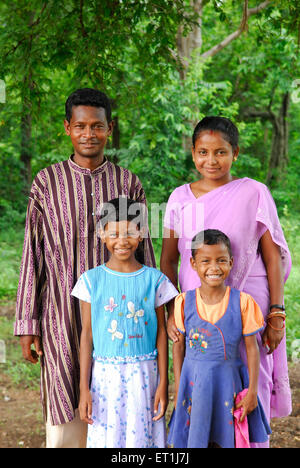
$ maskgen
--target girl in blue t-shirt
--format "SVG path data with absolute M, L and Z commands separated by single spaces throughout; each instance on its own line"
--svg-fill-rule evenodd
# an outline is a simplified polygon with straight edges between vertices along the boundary
M 111 255 L 108 262 L 86 272 L 80 277 L 71 294 L 81 300 L 82 330 L 80 345 L 80 396 L 79 409 L 81 419 L 88 423 L 87 447 L 142 448 L 165 447 L 166 439 L 164 416 L 167 406 L 167 387 L 168 357 L 164 305 L 176 296 L 178 292 L 166 276 L 156 269 L 148 267 L 138 261 L 138 248 L 143 236 L 143 205 L 125 198 L 120 198 L 107 203 L 102 210 L 100 222 L 100 236 Z

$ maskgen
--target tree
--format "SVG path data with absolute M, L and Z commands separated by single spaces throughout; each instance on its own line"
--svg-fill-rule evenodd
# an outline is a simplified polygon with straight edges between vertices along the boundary
M 46 2 L 35 1 L 30 3 L 21 0 L 21 1 L 10 2 L 10 4 L 2 3 L 0 8 L 1 18 L 1 52 L 0 59 L 2 75 L 15 90 L 18 90 L 18 98 L 20 105 L 18 114 L 20 131 L 20 159 L 23 164 L 22 171 L 25 191 L 27 192 L 31 183 L 32 131 L 32 123 L 38 111 L 39 99 L 38 87 L 43 71 L 42 65 L 44 57 L 41 49 L 41 45 L 45 40 L 45 32 L 47 29 L 47 23 L 50 13 L 50 9 Z M 10 87 L 8 87 L 8 101 L 12 93 Z
M 198 49 L 198 53 L 202 60 L 212 57 L 221 51 L 233 41 L 242 35 L 242 33 L 246 31 L 249 18 L 253 15 L 257 14 L 271 4 L 270 0 L 266 0 L 257 6 L 250 9 L 248 7 L 248 0 L 244 0 L 243 10 L 239 27 L 233 32 L 228 35 L 219 42 L 204 52 L 202 49 L 203 44 L 202 37 L 202 19 L 204 6 L 211 2 L 209 0 L 192 0 L 188 2 L 189 8 L 193 11 L 196 19 L 192 29 L 188 34 L 181 25 L 177 34 L 177 54 L 176 56 L 180 64 L 182 78 L 184 78 L 185 72 L 189 66 L 193 50 Z M 220 20 L 223 20 L 225 14 L 222 8 L 222 2 L 214 2 L 214 5 L 216 12 L 220 11 Z
M 200 65 L 202 61 L 209 61 L 208 76 L 212 82 L 219 80 L 229 80 L 234 87 L 230 102 L 239 101 L 240 119 L 248 121 L 260 119 L 263 125 L 270 121 L 272 128 L 271 152 L 263 163 L 265 170 L 264 181 L 272 185 L 278 183 L 288 163 L 288 123 L 289 99 L 292 83 L 299 73 L 300 64 L 298 50 L 300 34 L 299 2 L 273 1 L 264 1 L 258 4 L 245 0 L 237 5 L 235 1 L 229 2 L 200 0 L 187 2 L 198 16 L 198 20 L 192 30 L 188 32 L 179 29 L 177 42 L 178 46 L 176 57 L 179 63 L 181 77 L 184 81 L 188 68 Z
M 71 149 L 62 127 L 65 99 L 75 88 L 87 86 L 105 90 L 111 98 L 117 128 L 110 146 L 110 157 L 138 173 L 150 196 L 157 201 L 164 200 L 175 186 L 194 178 L 190 152 L 190 138 L 194 124 L 206 114 L 221 114 L 233 118 L 240 129 L 243 156 L 235 167 L 236 174 L 252 176 L 262 181 L 268 180 L 274 183 L 287 166 L 287 123 L 293 119 L 292 128 L 296 128 L 296 112 L 289 112 L 292 108 L 289 97 L 293 80 L 299 78 L 298 40 L 299 36 L 299 6 L 297 1 L 215 0 L 127 0 L 51 0 L 46 2 L 35 0 L 29 3 L 24 0 L 13 0 L 9 3 L 0 3 L 0 69 L 7 88 L 7 102 L 0 105 L 0 134 L 1 160 L 5 163 L 6 173 L 15 176 L 22 166 L 27 185 L 32 176 L 44 166 L 64 159 Z M 4 177 L 0 182 L 0 195 L 8 192 Z M 278 154 L 278 148 L 282 148 L 278 160 L 272 157 Z M 15 183 L 12 190 L 19 190 Z M 9 194 L 15 200 L 17 195 Z
M 2 78 L 12 83 L 12 86 L 19 90 L 20 106 L 20 155 L 24 170 L 24 182 L 27 189 L 31 181 L 31 166 L 34 149 L 32 138 L 33 129 L 37 124 L 40 114 L 40 107 L 46 94 L 44 89 L 49 83 L 49 77 L 55 70 L 63 72 L 69 67 L 73 76 L 73 83 L 67 82 L 66 87 L 83 86 L 95 86 L 111 94 L 115 110 L 120 93 L 126 92 L 126 81 L 124 77 L 124 58 L 129 47 L 137 55 L 145 79 L 149 82 L 155 77 L 162 79 L 161 71 L 168 69 L 173 60 L 169 50 L 174 44 L 176 31 L 179 24 L 189 21 L 184 12 L 184 2 L 180 0 L 172 1 L 164 0 L 148 1 L 96 0 L 92 2 L 81 0 L 79 2 L 55 0 L 45 2 L 38 0 L 29 3 L 23 0 L 17 0 L 0 6 L 1 22 L 0 51 L 0 59 Z M 118 136 L 116 131 L 114 145 L 119 145 Z

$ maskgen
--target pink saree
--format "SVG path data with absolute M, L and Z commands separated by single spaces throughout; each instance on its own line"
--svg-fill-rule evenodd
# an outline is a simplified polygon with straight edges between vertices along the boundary
M 210 228 L 222 230 L 231 240 L 234 262 L 227 284 L 235 288 L 248 293 L 257 301 L 265 317 L 269 307 L 269 291 L 266 271 L 259 249 L 259 240 L 268 229 L 273 240 L 280 248 L 286 282 L 291 269 L 291 257 L 279 220 L 274 201 L 268 189 L 264 184 L 248 178 L 241 178 L 233 181 L 210 192 L 199 198 L 195 198 L 188 184 L 176 188 L 170 196 L 166 210 L 164 223 L 165 227 L 174 230 L 178 236 L 178 247 L 181 258 L 179 277 L 179 283 L 182 292 L 200 286 L 200 280 L 190 264 L 191 250 L 191 239 L 201 230 Z M 267 355 L 265 350 L 262 346 L 261 335 L 257 335 L 260 350 L 261 362 L 259 385 L 259 396 L 267 418 L 287 416 L 291 411 L 291 394 L 289 384 L 285 339 L 271 355 Z M 242 343 L 241 350 L 242 359 L 246 362 L 246 352 Z M 262 447 L 264 443 L 256 445 Z

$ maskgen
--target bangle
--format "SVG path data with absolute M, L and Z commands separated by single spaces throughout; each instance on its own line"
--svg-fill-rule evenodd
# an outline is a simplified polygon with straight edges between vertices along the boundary
M 275 312 L 269 312 L 271 313 L 267 314 L 266 320 L 267 318 L 267 320 L 273 317 L 279 317 L 283 318 L 284 321 L 286 317 L 286 314 L 284 312 L 274 311 Z
M 285 309 L 284 305 L 274 304 L 272 305 L 270 305 L 269 310 L 271 310 L 273 308 L 279 309 L 283 311 L 285 311 Z
M 278 331 L 283 331 L 281 330 L 285 329 L 285 324 L 283 321 L 283 326 L 280 328 L 279 328 L 272 326 L 272 325 L 268 320 L 268 326 L 270 326 L 273 330 Z

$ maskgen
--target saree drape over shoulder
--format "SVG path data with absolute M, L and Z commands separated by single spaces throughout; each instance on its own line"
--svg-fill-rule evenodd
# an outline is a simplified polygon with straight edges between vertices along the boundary
M 108 260 L 108 252 L 97 234 L 96 228 L 98 224 L 101 204 L 121 195 L 146 204 L 145 194 L 138 177 L 127 170 L 105 160 L 102 165 L 92 171 L 79 166 L 70 159 L 53 165 L 39 172 L 33 182 L 29 198 L 17 301 L 14 335 L 38 335 L 42 337 L 44 355 L 42 360 L 41 385 L 42 397 L 44 401 L 43 389 L 45 384 L 50 406 L 50 422 L 55 425 L 65 423 L 74 419 L 74 410 L 78 407 L 79 389 L 79 347 L 81 324 L 79 301 L 70 295 L 77 280 L 83 272 L 102 264 Z M 150 238 L 144 239 L 145 265 L 155 266 L 154 255 Z
M 164 225 L 178 234 L 178 247 L 181 257 L 179 281 L 182 292 L 196 288 L 200 285 L 200 279 L 190 265 L 191 250 L 191 241 L 194 235 L 204 229 L 218 229 L 224 232 L 231 240 L 234 262 L 232 270 L 227 280 L 228 285 L 251 295 L 259 305 L 265 317 L 268 312 L 269 305 L 269 293 L 267 275 L 260 251 L 259 242 L 263 234 L 268 230 L 273 240 L 280 248 L 285 280 L 286 281 L 291 269 L 291 257 L 279 220 L 274 201 L 268 189 L 264 184 L 248 178 L 243 178 L 232 181 L 196 199 L 188 183 L 175 189 L 169 199 L 165 215 Z M 261 335 L 258 335 L 261 358 L 261 364 L 259 386 L 259 394 L 267 417 L 279 417 L 288 415 L 291 411 L 291 396 L 289 386 L 285 339 L 271 355 L 267 355 L 262 345 Z M 241 345 L 242 358 L 246 361 L 246 353 L 243 345 Z

